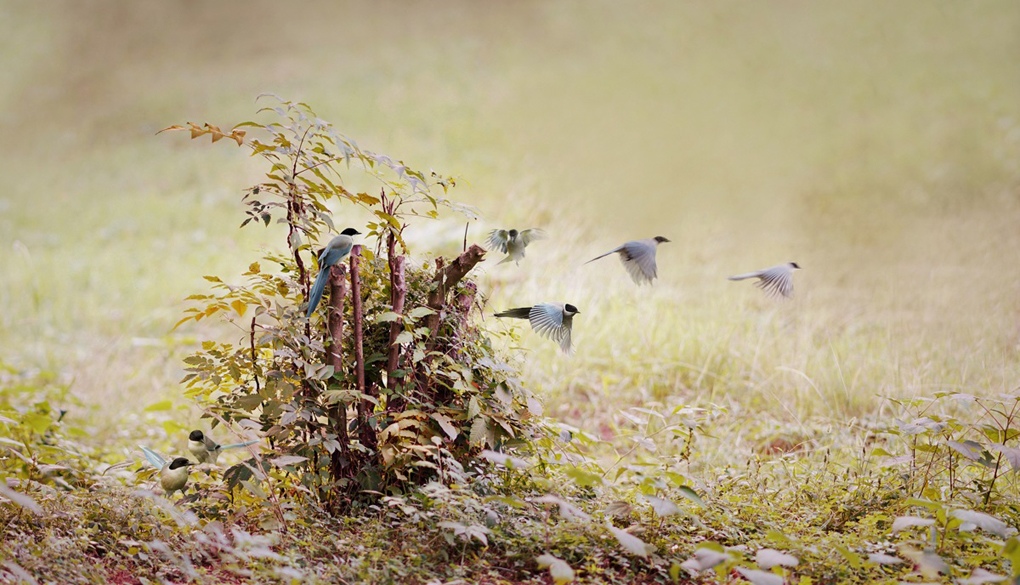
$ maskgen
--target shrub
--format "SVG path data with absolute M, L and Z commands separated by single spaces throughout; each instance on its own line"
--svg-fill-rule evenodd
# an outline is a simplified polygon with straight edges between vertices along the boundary
M 451 262 L 438 257 L 434 270 L 412 262 L 403 236 L 411 218 L 435 218 L 446 209 L 474 218 L 471 209 L 444 198 L 456 182 L 449 177 L 419 172 L 390 157 L 366 151 L 314 115 L 308 105 L 275 99 L 280 105 L 259 111 L 275 118 L 268 122 L 244 122 L 227 133 L 212 125 L 171 126 L 168 130 L 189 130 L 193 138 L 209 135 L 214 142 L 228 137 L 268 163 L 265 181 L 248 189 L 243 198 L 247 217 L 241 225 L 280 223 L 286 227 L 286 254 L 269 253 L 251 264 L 239 285 L 208 275 L 213 291 L 188 297 L 193 303 L 180 323 L 220 315 L 246 333 L 237 343 L 206 341 L 186 362 L 185 390 L 203 404 L 213 424 L 224 423 L 266 436 L 273 450 L 267 458 L 258 454 L 224 473 L 229 485 L 262 492 L 258 484 L 271 481 L 312 495 L 336 511 L 347 508 L 355 495 L 370 492 L 395 493 L 433 478 L 443 479 L 447 466 L 465 466 L 481 448 L 497 449 L 509 442 L 531 440 L 530 396 L 472 316 L 478 287 L 466 276 L 486 252 L 474 244 Z M 328 301 L 307 321 L 304 309 L 314 268 L 312 241 L 326 240 L 335 228 L 326 203 L 335 202 L 346 207 L 357 206 L 372 214 L 363 231 L 375 250 L 355 245 L 349 265 L 330 268 Z M 347 190 L 349 174 L 361 174 L 382 183 L 378 195 Z

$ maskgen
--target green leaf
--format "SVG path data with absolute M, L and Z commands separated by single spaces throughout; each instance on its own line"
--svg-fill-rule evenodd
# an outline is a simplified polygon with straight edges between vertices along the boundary
M 762 548 L 757 551 L 755 558 L 757 564 L 763 569 L 768 570 L 775 566 L 793 567 L 798 565 L 799 561 L 796 557 L 770 548 Z
M 35 432 L 39 434 L 44 434 L 50 428 L 53 423 L 51 416 L 34 412 L 24 414 L 21 418 L 21 422 Z
M 539 568 L 548 568 L 550 574 L 555 584 L 572 582 L 575 578 L 573 569 L 563 560 L 550 554 L 546 553 L 537 557 L 536 560 Z
M 307 460 L 308 458 L 300 456 L 290 455 L 285 455 L 268 460 L 275 466 L 281 468 L 297 464 Z
M 746 579 L 754 585 L 783 585 L 785 581 L 783 577 L 774 573 L 754 569 L 750 569 L 743 567 L 737 567 L 734 569 L 742 575 Z
M 571 466 L 565 469 L 565 474 L 572 479 L 577 486 L 584 487 L 600 485 L 604 482 L 602 476 L 594 473 L 592 473 L 580 468 Z
M 655 547 L 646 543 L 639 538 L 623 530 L 617 528 L 608 523 L 606 527 L 624 549 L 635 555 L 646 558 L 648 554 L 654 551 Z
M 414 338 L 412 333 L 408 331 L 401 331 L 396 338 L 394 342 L 395 345 L 400 345 L 412 342 Z
M 483 445 L 486 441 L 488 429 L 486 419 L 482 417 L 477 417 L 472 424 L 469 438 L 469 442 L 474 445 Z
M 413 309 L 407 314 L 410 319 L 416 320 L 428 315 L 432 315 L 436 313 L 432 308 L 422 306 L 424 307 L 417 307 Z
M 152 412 L 172 410 L 173 406 L 173 402 L 168 399 L 153 403 L 144 409 L 143 412 Z
M 894 519 L 892 526 L 892 533 L 896 533 L 911 527 L 926 527 L 934 524 L 936 520 L 928 518 L 924 518 L 913 516 L 902 516 Z
M 456 439 L 459 434 L 459 431 L 449 418 L 440 413 L 432 413 L 430 416 L 439 424 L 444 433 L 448 436 L 451 441 Z
M 652 496 L 642 496 L 644 500 L 648 502 L 652 506 L 653 510 L 658 517 L 663 517 L 679 513 L 680 511 L 676 504 L 670 500 Z
M 859 554 L 856 553 L 843 546 L 834 543 L 833 547 L 847 562 L 852 568 L 857 569 L 863 565 L 863 561 Z
M 700 497 L 693 489 L 687 486 L 681 486 L 678 488 L 682 496 L 694 503 L 703 508 L 707 507 L 703 500 Z

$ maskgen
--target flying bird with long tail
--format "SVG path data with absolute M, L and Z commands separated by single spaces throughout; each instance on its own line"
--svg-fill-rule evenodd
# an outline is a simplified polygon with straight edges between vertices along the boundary
M 586 264 L 602 258 L 614 253 L 619 253 L 622 264 L 637 285 L 651 284 L 657 276 L 656 253 L 659 244 L 671 241 L 663 236 L 657 236 L 652 238 L 627 242 L 618 247 L 592 259 L 585 263 Z
M 793 293 L 793 287 L 792 276 L 794 271 L 802 268 L 795 262 L 788 262 L 776 266 L 752 272 L 730 276 L 728 280 L 737 281 L 753 278 L 758 278 L 757 286 L 762 289 L 770 296 L 780 295 L 787 298 L 792 297 Z
M 567 354 L 572 353 L 571 335 L 573 317 L 581 312 L 573 305 L 565 303 L 543 303 L 530 307 L 514 308 L 495 314 L 495 317 L 525 319 L 529 321 L 533 330 L 541 335 L 559 343 L 562 351 Z

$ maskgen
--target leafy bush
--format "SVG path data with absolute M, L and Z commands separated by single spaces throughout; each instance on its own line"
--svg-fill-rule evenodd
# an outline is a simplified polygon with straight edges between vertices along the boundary
M 274 452 L 266 460 L 257 455 L 225 472 L 229 486 L 242 485 L 262 493 L 250 480 L 290 483 L 334 508 L 345 508 L 353 495 L 365 492 L 395 492 L 443 475 L 448 460 L 464 465 L 483 447 L 497 448 L 508 442 L 530 440 L 532 398 L 471 316 L 478 288 L 465 276 L 485 253 L 475 245 L 451 262 L 437 259 L 435 270 L 407 261 L 409 251 L 403 237 L 411 218 L 436 218 L 444 208 L 473 217 L 471 209 L 444 198 L 454 179 L 419 172 L 389 157 L 364 150 L 314 115 L 308 105 L 280 100 L 279 105 L 259 111 L 275 117 L 269 122 L 244 122 L 227 133 L 212 125 L 169 128 L 190 131 L 193 138 L 210 135 L 214 142 L 226 137 L 248 147 L 269 165 L 265 181 L 249 189 L 243 198 L 248 216 L 241 225 L 277 222 L 287 227 L 287 254 L 269 253 L 250 266 L 241 285 L 207 275 L 214 292 L 190 297 L 194 304 L 180 323 L 220 315 L 247 333 L 238 343 L 204 342 L 200 351 L 187 358 L 186 392 L 203 403 L 214 423 L 232 423 L 244 431 L 257 431 L 269 439 Z M 358 206 L 372 215 L 364 230 L 374 242 L 374 251 L 356 245 L 349 267 L 332 267 L 326 320 L 306 319 L 302 304 L 308 297 L 314 254 L 311 242 L 325 239 L 335 228 L 327 205 Z M 359 173 L 382 184 L 378 195 L 347 190 L 348 174 Z

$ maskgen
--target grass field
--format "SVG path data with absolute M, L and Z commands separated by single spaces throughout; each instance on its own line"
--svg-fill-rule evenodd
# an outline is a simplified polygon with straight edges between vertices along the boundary
M 181 448 L 184 438 L 165 436 L 166 416 L 193 417 L 199 412 L 180 394 L 181 358 L 205 337 L 233 338 L 237 333 L 215 322 L 171 331 L 189 294 L 204 291 L 206 273 L 236 277 L 261 249 L 281 241 L 274 228 L 238 230 L 242 190 L 259 179 L 257 163 L 236 147 L 196 145 L 180 135 L 154 135 L 161 127 L 189 121 L 229 126 L 253 117 L 262 91 L 305 102 L 361 145 L 461 179 L 451 196 L 481 210 L 470 236 L 480 242 L 491 227 L 544 227 L 552 237 L 534 244 L 521 268 L 487 262 L 481 278 L 488 295 L 486 312 L 545 301 L 570 301 L 582 310 L 575 323 L 576 354 L 568 359 L 530 331 L 521 331 L 523 378 L 544 401 L 547 415 L 607 440 L 597 455 L 610 465 L 635 434 L 620 410 L 650 405 L 706 407 L 712 414 L 710 432 L 698 437 L 687 471 L 709 491 L 721 490 L 723 470 L 745 466 L 781 437 L 811 454 L 854 462 L 877 426 L 907 415 L 892 399 L 926 398 L 948 390 L 989 397 L 1017 391 L 1020 376 L 1020 6 L 1012 2 L 793 2 L 322 3 L 297 6 L 266 2 L 29 3 L 0 1 L 0 135 L 7 146 L 0 163 L 0 359 L 11 377 L 41 371 L 68 385 L 81 404 L 69 413 L 89 435 L 85 440 L 108 463 L 132 457 L 136 442 Z M 614 258 L 581 264 L 624 241 L 658 235 L 673 240 L 659 248 L 656 286 L 636 288 Z M 794 299 L 781 303 L 725 276 L 791 260 L 799 262 Z M 411 227 L 410 240 L 433 255 L 459 251 L 464 224 L 452 217 Z M 168 399 L 174 410 L 142 413 L 147 406 Z

